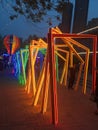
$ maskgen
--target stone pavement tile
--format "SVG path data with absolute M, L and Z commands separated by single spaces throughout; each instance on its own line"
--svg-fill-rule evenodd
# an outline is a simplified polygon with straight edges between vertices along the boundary
M 98 116 L 94 115 L 94 112 L 96 108 L 96 104 L 93 102 L 89 100 L 89 94 L 83 95 L 79 89 L 79 91 L 69 90 L 68 90 L 64 87 L 58 86 L 57 89 L 58 96 L 59 124 L 56 126 L 52 125 L 51 123 L 51 119 L 50 92 L 49 95 L 49 101 L 47 111 L 43 116 L 40 112 L 42 98 L 40 96 L 40 101 L 39 101 L 37 106 L 35 107 L 32 106 L 32 95 L 29 94 L 29 95 L 25 92 L 24 87 L 18 85 L 14 78 L 11 75 L 8 77 L 2 77 L 3 81 L 0 79 L 1 84 L 0 89 L 0 130 L 98 130 Z
M 95 128 L 95 130 L 97 130 L 98 128 L 98 116 L 94 115 L 94 112 L 96 108 L 96 104 L 95 103 L 90 101 L 88 95 L 83 95 L 80 91 L 76 92 L 72 90 L 71 91 L 65 90 L 65 93 L 63 88 L 60 92 L 59 90 L 59 104 L 63 104 L 61 105 L 59 105 L 59 112 L 60 120 L 60 124 L 62 124 L 63 128 L 66 128 L 66 126 L 68 130 L 72 129 L 73 130 L 75 129 L 76 130 L 80 129 L 87 130 L 87 127 L 89 130 Z

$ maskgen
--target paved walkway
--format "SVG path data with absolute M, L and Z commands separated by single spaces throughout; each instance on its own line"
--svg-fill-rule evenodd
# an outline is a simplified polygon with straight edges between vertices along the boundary
M 31 94 L 29 95 L 25 92 L 24 87 L 19 85 L 16 80 L 10 73 L 6 74 L 5 72 L 0 72 L 0 130 L 98 130 L 98 116 L 94 115 L 94 112 L 96 108 L 96 104 L 93 102 L 89 100 L 90 95 L 89 94 L 83 95 L 81 92 L 81 91 L 68 90 L 63 87 L 58 87 L 58 95 L 59 115 L 59 123 L 55 128 L 55 126 L 51 124 L 51 113 L 49 107 L 48 110 L 44 116 L 40 113 L 40 108 L 41 104 L 40 103 L 35 107 L 32 106 L 32 96 Z

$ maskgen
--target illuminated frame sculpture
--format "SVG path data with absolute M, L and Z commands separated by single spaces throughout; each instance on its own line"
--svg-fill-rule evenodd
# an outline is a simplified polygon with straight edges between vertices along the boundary
M 16 67 L 17 71 L 17 76 L 20 84 L 25 85 L 26 83 L 26 67 L 28 59 L 29 53 L 28 49 L 26 48 L 24 49 L 20 49 L 17 53 L 16 51 L 15 57 L 16 55 L 16 59 L 17 69 Z M 21 62 L 21 63 L 20 64 L 20 62 Z
M 29 50 L 27 49 L 21 49 L 20 52 L 22 64 L 22 69 L 23 81 L 23 85 L 27 84 L 26 83 L 26 67 L 29 55 Z
M 92 79 L 93 83 L 92 86 L 93 90 L 92 91 L 96 90 L 95 89 L 96 73 L 96 69 L 95 71 L 96 65 L 96 55 L 97 41 L 97 37 L 95 35 L 83 34 L 78 34 L 80 35 L 74 34 L 63 34 L 58 30 L 54 30 L 54 32 L 53 34 L 53 29 L 50 28 L 48 35 L 48 40 L 49 56 L 48 54 L 49 58 L 50 72 L 51 77 L 50 75 L 51 91 L 51 96 L 52 112 L 52 120 L 53 124 L 57 124 L 58 122 L 58 112 L 57 97 L 56 78 L 55 73 L 56 75 L 55 67 L 55 63 L 54 48 L 54 39 L 57 38 L 63 38 L 67 41 L 67 45 L 71 48 L 71 50 L 75 52 L 77 56 L 81 61 L 81 65 L 80 68 L 82 68 L 82 64 L 84 64 L 84 63 L 80 56 L 75 51 L 71 45 L 70 42 L 74 43 L 75 44 L 79 43 L 75 41 L 71 38 L 92 38 L 93 40 L 93 59 L 92 66 L 93 64 L 92 69 Z M 85 77 L 83 81 L 84 88 L 83 89 L 84 94 L 86 91 L 86 82 L 87 78 L 88 64 L 89 54 L 89 50 L 88 48 L 84 46 L 79 44 L 79 46 L 86 50 L 87 54 L 86 61 L 85 59 L 86 64 L 84 68 L 85 68 L 84 71 L 85 71 L 84 76 Z M 79 76 L 81 72 L 82 71 L 79 71 Z M 77 81 L 79 81 L 78 79 Z
M 29 54 L 30 52 L 29 59 L 29 64 L 28 68 L 29 72 L 28 70 L 28 76 L 25 91 L 26 89 L 29 94 L 31 90 L 31 86 L 32 87 L 33 95 L 34 97 L 36 92 L 36 87 L 35 72 L 35 66 L 34 68 L 36 60 L 36 59 L 38 52 L 41 48 L 47 48 L 47 44 L 41 39 L 37 40 L 39 41 L 33 40 L 32 41 L 29 47 Z
M 43 114 L 46 110 L 47 106 L 48 93 L 49 85 L 50 82 L 51 90 L 51 96 L 52 114 L 52 122 L 53 124 L 57 124 L 58 122 L 58 107 L 57 100 L 56 75 L 55 55 L 55 53 L 59 53 L 57 51 L 59 48 L 56 47 L 60 45 L 55 45 L 54 43 L 54 39 L 57 38 L 62 38 L 62 39 L 70 49 L 72 52 L 70 53 L 75 52 L 73 53 L 77 56 L 81 63 L 79 72 L 78 73 L 78 78 L 76 84 L 76 90 L 78 86 L 81 74 L 81 72 L 84 62 L 85 64 L 84 68 L 84 72 L 83 89 L 82 88 L 83 93 L 86 93 L 86 89 L 87 73 L 88 69 L 89 53 L 89 48 L 86 47 L 82 45 L 78 42 L 72 39 L 73 38 L 92 38 L 93 40 L 93 63 L 92 72 L 93 76 L 92 77 L 94 80 L 92 80 L 93 82 L 93 87 L 92 87 L 93 89 L 95 85 L 95 78 L 96 70 L 94 69 L 96 66 L 96 52 L 97 40 L 95 35 L 81 34 L 64 34 L 57 28 L 53 28 L 49 30 L 48 37 L 48 47 L 46 44 L 44 45 L 42 40 L 41 42 L 42 44 L 39 44 L 40 42 L 36 41 L 33 40 L 31 45 L 30 46 L 30 51 L 29 66 L 29 76 L 28 76 L 29 81 L 27 82 L 26 89 L 28 91 L 30 91 L 30 87 L 31 81 L 33 84 L 33 93 L 35 89 L 34 98 L 33 106 L 34 105 L 36 105 L 39 97 L 40 91 L 43 83 L 44 81 L 44 90 L 43 95 L 44 93 L 42 104 L 42 112 Z M 36 89 L 35 79 L 33 76 L 35 76 L 34 69 L 35 60 L 37 55 L 39 48 L 43 48 L 41 47 L 47 48 L 47 52 L 45 58 L 42 69 L 39 79 L 37 83 L 37 86 L 39 86 L 37 92 Z M 86 55 L 85 62 L 81 57 L 76 51 L 72 45 L 71 42 L 79 47 L 80 47 L 86 51 Z M 70 63 L 71 67 L 73 64 L 72 60 L 73 54 L 71 54 L 70 61 L 71 61 Z M 66 51 L 67 55 L 68 54 L 66 58 L 67 60 L 65 61 L 68 61 L 69 57 L 69 52 Z M 33 52 L 35 51 L 34 55 L 32 55 L 32 51 Z M 62 73 L 62 78 L 64 74 L 65 73 Z M 32 63 L 33 58 L 34 60 Z M 66 70 L 68 70 L 67 67 Z M 33 79 L 31 78 L 33 77 Z M 68 68 L 68 65 L 67 66 Z M 32 75 L 31 74 L 32 72 Z M 62 80 L 61 81 L 62 83 Z
M 96 91 L 95 90 L 95 86 L 96 74 L 96 69 L 95 71 L 96 65 L 96 55 L 97 41 L 97 36 L 96 35 L 84 34 L 62 34 L 62 33 L 59 29 L 57 26 L 56 28 L 52 28 L 52 32 L 54 40 L 56 38 L 63 38 L 61 39 L 66 40 L 64 38 L 65 36 L 68 41 L 67 43 L 69 46 L 70 42 L 74 45 L 78 45 L 76 46 L 83 48 L 86 52 L 86 60 L 85 60 L 87 64 L 85 64 L 84 71 L 85 71 L 84 76 L 83 87 L 84 85 L 83 92 L 84 93 L 86 93 L 86 84 L 87 76 L 88 64 L 87 61 L 88 63 L 87 59 L 88 61 L 87 56 L 89 59 L 89 52 L 90 54 L 89 48 L 88 48 L 76 41 L 71 38 L 92 38 L 93 40 L 93 50 L 92 65 L 92 83 L 93 81 L 92 86 L 92 92 Z M 81 61 L 82 61 L 80 57 L 78 57 Z

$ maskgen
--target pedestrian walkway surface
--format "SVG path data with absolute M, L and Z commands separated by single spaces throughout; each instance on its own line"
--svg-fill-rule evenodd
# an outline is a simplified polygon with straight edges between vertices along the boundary
M 89 100 L 90 96 L 89 92 L 85 95 L 83 95 L 79 89 L 78 91 L 70 90 L 67 89 L 63 86 L 58 86 L 58 102 L 59 118 L 59 122 L 57 126 L 54 126 L 51 122 L 51 110 L 49 106 L 47 111 L 43 116 L 40 111 L 41 103 L 38 103 L 38 105 L 36 107 L 32 106 L 32 94 L 27 94 L 24 88 L 24 86 L 20 86 L 17 81 L 12 74 L 3 72 L 0 72 L 0 130 L 98 130 L 98 116 L 94 114 L 94 112 L 96 109 L 96 104 L 93 102 Z

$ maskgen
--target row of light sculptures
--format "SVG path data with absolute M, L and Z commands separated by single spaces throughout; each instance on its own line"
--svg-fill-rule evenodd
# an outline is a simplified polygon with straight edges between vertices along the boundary
M 32 40 L 32 41 L 29 48 L 29 57 L 28 62 L 29 60 L 28 71 L 29 69 L 28 73 L 26 85 L 25 90 L 29 93 L 32 91 L 34 97 L 32 102 L 34 106 L 36 106 L 40 97 L 40 94 L 43 87 L 43 94 L 42 107 L 41 109 L 42 113 L 45 113 L 47 109 L 48 99 L 48 92 L 50 88 L 51 90 L 51 96 L 52 116 L 52 122 L 53 124 L 57 124 L 58 122 L 58 110 L 57 91 L 57 76 L 58 78 L 57 70 L 59 70 L 58 65 L 57 63 L 56 65 L 56 57 L 57 57 L 61 58 L 64 62 L 64 66 L 60 79 L 60 83 L 62 84 L 63 82 L 65 86 L 66 86 L 68 79 L 68 70 L 69 66 L 73 66 L 73 61 L 74 61 L 73 57 L 75 56 L 78 60 L 80 64 L 79 66 L 78 75 L 76 80 L 75 89 L 76 91 L 78 88 L 82 70 L 84 70 L 83 78 L 83 82 L 82 91 L 85 95 L 86 91 L 87 79 L 88 70 L 88 66 L 89 60 L 90 49 L 74 39 L 79 39 L 92 38 L 93 40 L 93 51 L 92 74 L 92 90 L 94 93 L 95 89 L 95 76 L 96 72 L 94 68 L 96 67 L 96 53 L 97 39 L 95 35 L 83 34 L 66 34 L 62 33 L 58 27 L 54 28 L 50 28 L 48 34 L 47 43 L 40 39 L 38 41 Z M 42 48 L 46 49 L 46 55 L 45 53 L 43 64 L 39 75 L 38 80 L 36 83 L 35 72 L 35 67 L 37 55 L 40 49 L 44 49 Z M 80 54 L 76 51 L 75 47 L 81 48 L 85 54 L 85 58 L 83 59 Z M 62 43 L 56 43 L 56 39 L 57 39 L 59 38 L 64 42 Z M 61 52 L 65 53 L 65 57 L 62 55 L 61 55 L 60 51 Z
M 35 107 L 37 104 L 43 89 L 42 107 L 41 108 L 42 113 L 45 113 L 47 109 L 49 93 L 49 88 L 51 91 L 51 98 L 52 118 L 52 123 L 56 125 L 58 122 L 58 110 L 57 91 L 57 81 L 61 83 L 59 84 L 64 84 L 64 86 L 67 86 L 68 78 L 68 72 L 69 66 L 73 66 L 74 62 L 74 57 L 78 60 L 79 64 L 79 68 L 75 85 L 75 90 L 78 90 L 81 74 L 83 69 L 83 74 L 82 91 L 85 95 L 86 93 L 87 79 L 88 72 L 89 56 L 91 50 L 85 45 L 87 44 L 83 45 L 75 39 L 84 39 L 91 38 L 92 40 L 93 47 L 92 66 L 92 90 L 90 90 L 94 93 L 95 92 L 96 84 L 95 85 L 96 79 L 96 69 L 95 71 L 96 65 L 96 55 L 97 41 L 97 37 L 96 35 L 84 34 L 70 34 L 62 33 L 60 29 L 57 27 L 53 28 L 50 28 L 48 33 L 47 42 L 47 43 L 41 39 L 37 40 L 32 40 L 31 44 L 30 44 L 29 48 L 24 49 L 20 49 L 15 55 L 16 59 L 16 68 L 18 68 L 16 72 L 20 80 L 19 80 L 21 84 L 25 85 L 25 89 L 29 95 L 31 92 L 33 96 L 32 103 Z M 41 64 L 39 73 L 36 77 L 36 62 L 39 52 L 43 53 L 43 57 L 42 64 Z M 61 73 L 61 77 L 59 74 L 60 68 L 60 66 L 58 62 L 58 58 L 62 59 L 64 63 L 63 68 Z M 85 57 L 83 58 L 79 53 L 76 48 L 78 48 L 85 52 Z M 63 53 L 64 55 L 61 54 Z

